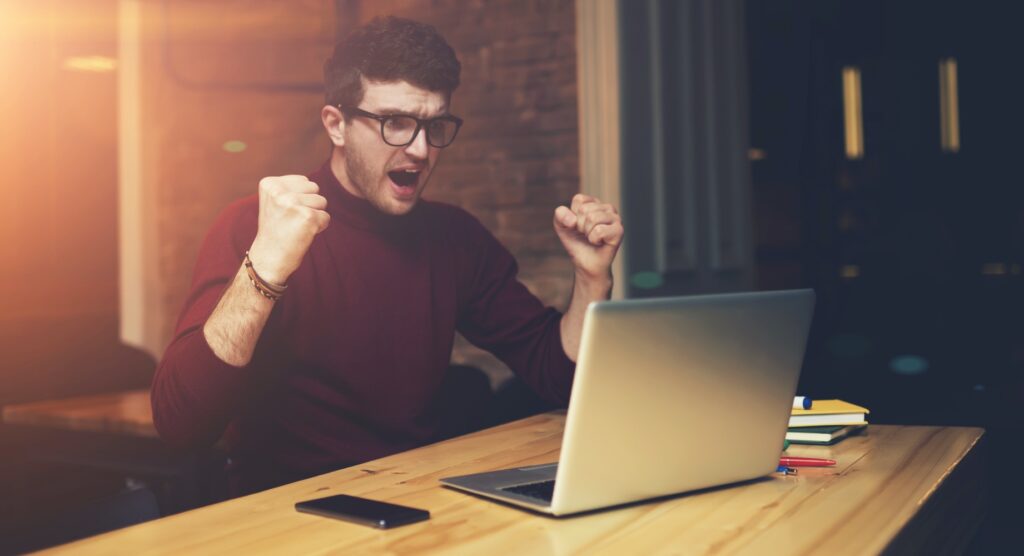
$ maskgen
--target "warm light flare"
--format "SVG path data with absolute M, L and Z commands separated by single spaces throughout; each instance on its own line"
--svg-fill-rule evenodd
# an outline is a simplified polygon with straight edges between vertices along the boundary
M 851 160 L 863 159 L 865 150 L 864 143 L 861 78 L 861 73 L 859 68 L 852 66 L 842 68 L 842 78 L 846 157 Z
M 958 104 L 957 61 L 953 58 L 947 58 L 939 61 L 940 130 L 940 138 L 942 150 L 949 153 L 957 153 L 960 149 L 960 133 Z
M 117 66 L 117 61 L 113 58 L 105 56 L 94 55 L 92 56 L 78 56 L 65 59 L 63 66 L 66 70 L 89 72 L 110 72 L 115 70 Z
M 222 144 L 222 149 L 227 152 L 232 153 L 239 153 L 243 152 L 247 149 L 248 145 L 244 142 L 240 140 L 229 140 Z

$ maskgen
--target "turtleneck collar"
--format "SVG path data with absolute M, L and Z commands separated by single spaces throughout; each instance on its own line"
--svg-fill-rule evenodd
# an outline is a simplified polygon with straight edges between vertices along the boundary
M 308 177 L 319 186 L 320 192 L 327 200 L 327 212 L 332 216 L 332 224 L 342 221 L 345 225 L 367 230 L 378 231 L 401 231 L 406 229 L 416 221 L 420 212 L 419 202 L 409 214 L 396 216 L 382 212 L 372 205 L 368 200 L 354 196 L 343 187 L 331 169 L 330 158 L 321 167 Z

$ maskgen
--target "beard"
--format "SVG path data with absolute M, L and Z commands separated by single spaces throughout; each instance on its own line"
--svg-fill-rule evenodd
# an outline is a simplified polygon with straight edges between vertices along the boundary
M 383 213 L 396 216 L 406 214 L 412 210 L 418 200 L 419 191 L 413 203 L 400 203 L 391 196 L 389 182 L 386 172 L 382 169 L 376 170 L 372 168 L 358 148 L 354 148 L 351 144 L 345 151 L 345 168 L 351 187 L 357 191 L 375 208 Z M 425 184 L 426 176 L 423 177 Z
M 351 186 L 373 205 L 380 210 L 379 200 L 375 202 L 372 198 L 373 191 L 367 188 L 367 184 L 372 184 L 379 183 L 381 175 L 375 176 L 357 149 L 350 148 L 346 148 L 345 164 L 346 172 Z

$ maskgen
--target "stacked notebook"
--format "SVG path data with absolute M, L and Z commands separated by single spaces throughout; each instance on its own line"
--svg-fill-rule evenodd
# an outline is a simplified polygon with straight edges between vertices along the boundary
M 869 409 L 840 400 L 815 400 L 810 409 L 792 409 L 786 439 L 792 443 L 813 444 L 833 444 L 846 437 L 863 431 L 867 424 L 866 417 Z

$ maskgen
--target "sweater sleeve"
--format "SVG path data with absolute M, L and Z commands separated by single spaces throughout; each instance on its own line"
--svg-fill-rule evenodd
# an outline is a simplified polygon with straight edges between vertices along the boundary
M 228 207 L 218 218 L 206 236 L 198 256 L 190 291 L 178 320 L 173 338 L 156 370 L 151 389 L 154 424 L 162 439 L 175 447 L 195 449 L 212 446 L 223 434 L 229 422 L 241 410 L 254 368 L 230 366 L 215 355 L 201 329 L 240 267 L 245 250 L 255 236 L 256 212 L 252 204 L 243 200 Z
M 464 236 L 468 242 L 461 268 L 465 276 L 460 297 L 462 301 L 458 329 L 471 343 L 491 352 L 504 362 L 544 400 L 563 406 L 568 403 L 576 365 L 565 354 L 561 339 L 560 324 L 562 314 L 553 308 L 547 307 L 517 279 L 518 267 L 514 257 L 495 237 L 474 218 L 468 216 Z

